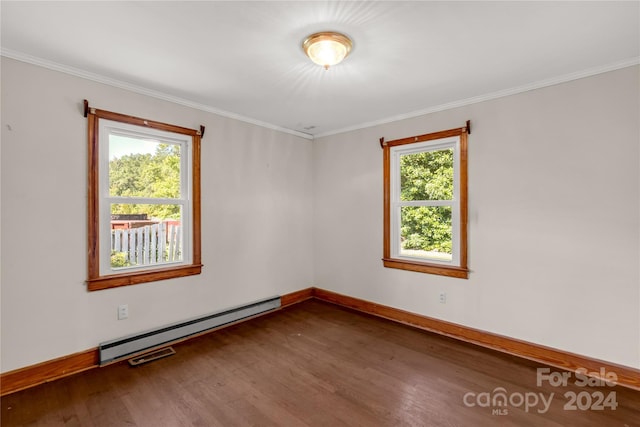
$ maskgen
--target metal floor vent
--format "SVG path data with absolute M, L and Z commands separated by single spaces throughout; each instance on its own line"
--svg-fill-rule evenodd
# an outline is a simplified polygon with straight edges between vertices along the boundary
M 146 353 L 134 357 L 128 360 L 129 364 L 132 366 L 136 366 L 153 361 L 176 354 L 175 350 L 170 345 L 169 347 L 165 347 Z
M 279 308 L 281 304 L 280 296 L 233 308 L 188 321 L 181 322 L 153 330 L 102 343 L 99 346 L 100 366 L 124 357 L 133 355 L 142 351 L 167 344 L 202 332 L 258 314 Z

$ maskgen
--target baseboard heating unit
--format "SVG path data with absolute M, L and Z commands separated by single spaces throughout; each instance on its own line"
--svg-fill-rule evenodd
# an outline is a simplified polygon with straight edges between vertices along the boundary
M 99 357 L 101 366 L 119 359 L 136 354 L 145 350 L 160 346 L 228 324 L 236 321 L 279 308 L 282 300 L 278 296 L 218 312 L 194 319 L 177 323 L 141 333 L 102 343 L 99 346 Z

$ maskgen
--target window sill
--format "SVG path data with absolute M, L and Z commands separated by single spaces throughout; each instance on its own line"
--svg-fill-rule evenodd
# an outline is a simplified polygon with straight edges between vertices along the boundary
M 200 274 L 202 268 L 202 264 L 194 264 L 184 266 L 161 269 L 156 269 L 149 271 L 145 271 L 133 273 L 126 273 L 115 275 L 103 276 L 87 280 L 87 287 L 88 291 L 94 291 L 118 287 L 150 282 Z
M 390 258 L 384 258 L 382 259 L 384 267 L 389 268 L 393 268 L 424 273 L 440 275 L 457 278 L 468 279 L 469 269 L 461 267 L 456 267 L 412 261 Z

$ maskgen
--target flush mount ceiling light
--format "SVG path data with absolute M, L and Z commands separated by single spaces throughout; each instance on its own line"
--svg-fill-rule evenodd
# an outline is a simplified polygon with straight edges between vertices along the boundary
M 350 52 L 352 48 L 352 41 L 345 35 L 335 32 L 319 32 L 308 36 L 302 45 L 303 49 L 306 54 L 313 62 L 322 66 L 326 69 L 341 62 Z

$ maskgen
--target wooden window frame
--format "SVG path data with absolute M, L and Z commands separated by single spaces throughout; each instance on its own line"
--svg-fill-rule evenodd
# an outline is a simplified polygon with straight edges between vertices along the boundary
M 85 100 L 85 116 L 88 120 L 88 272 L 87 287 L 88 291 L 93 291 L 200 274 L 202 266 L 201 261 L 201 221 L 200 180 L 200 153 L 201 137 L 205 127 L 196 130 L 108 111 L 92 108 L 88 108 L 88 104 Z M 191 140 L 191 249 L 191 263 L 161 267 L 152 267 L 143 270 L 127 271 L 117 274 L 101 275 L 100 268 L 100 220 L 99 216 L 101 199 L 100 188 L 100 150 L 99 131 L 101 119 L 190 136 Z
M 468 237 L 468 166 L 467 137 L 470 127 L 469 121 L 466 127 L 447 130 L 385 142 L 382 138 L 381 143 L 383 150 L 383 178 L 384 184 L 383 188 L 384 200 L 383 263 L 384 267 L 467 279 L 469 272 L 467 263 Z M 458 181 L 459 189 L 459 228 L 458 232 L 459 238 L 459 261 L 456 265 L 452 265 L 401 258 L 392 256 L 391 245 L 391 220 L 392 216 L 391 211 L 392 202 L 391 197 L 391 184 L 392 180 L 391 173 L 391 148 L 394 147 L 420 143 L 428 141 L 434 141 L 452 137 L 459 137 L 459 177 Z

